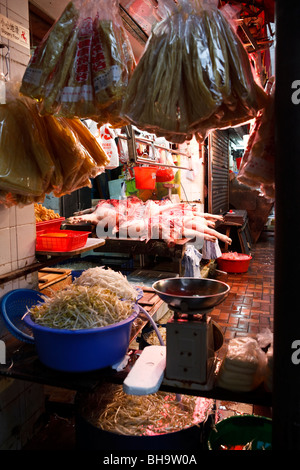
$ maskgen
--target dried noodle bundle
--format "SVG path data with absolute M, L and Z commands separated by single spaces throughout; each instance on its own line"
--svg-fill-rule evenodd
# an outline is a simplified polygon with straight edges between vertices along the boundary
M 135 61 L 130 43 L 119 14 L 118 5 L 118 0 L 108 3 L 102 0 L 88 2 L 84 0 L 75 0 L 68 4 L 65 10 L 38 47 L 26 70 L 22 80 L 21 93 L 36 99 L 40 102 L 39 112 L 44 115 L 49 114 L 67 118 L 90 118 L 101 124 L 109 122 L 114 126 L 128 124 L 127 120 L 120 116 L 120 112 L 127 84 L 135 66 Z M 58 47 L 56 51 L 53 46 L 58 40 Z
M 52 192 L 58 197 L 85 186 L 91 186 L 90 179 L 103 172 L 110 160 L 96 139 L 89 130 L 80 120 L 61 118 L 57 118 L 53 116 L 40 116 L 36 101 L 24 96 L 14 96 L 13 91 L 9 90 L 7 103 L 0 106 L 0 203 L 8 207 L 15 205 L 21 206 L 33 203 L 43 202 L 46 194 Z
M 265 93 L 255 82 L 247 54 L 241 42 L 221 12 L 210 1 L 208 6 L 199 0 L 188 2 L 182 1 L 174 5 L 173 10 L 160 22 L 154 26 L 143 55 L 136 67 L 128 86 L 126 99 L 122 111 L 125 117 L 137 126 L 173 142 L 180 143 L 191 139 L 194 133 L 199 141 L 203 140 L 209 130 L 237 125 L 254 118 L 259 110 L 265 106 Z

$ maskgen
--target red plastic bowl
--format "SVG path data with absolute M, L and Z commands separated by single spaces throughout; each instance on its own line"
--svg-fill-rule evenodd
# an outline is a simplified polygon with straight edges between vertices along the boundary
M 249 266 L 252 256 L 240 253 L 232 252 L 224 253 L 221 257 L 217 258 L 217 264 L 219 269 L 228 273 L 243 273 L 248 271 Z

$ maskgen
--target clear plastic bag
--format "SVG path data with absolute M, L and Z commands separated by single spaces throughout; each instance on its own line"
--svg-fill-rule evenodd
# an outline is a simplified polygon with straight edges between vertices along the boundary
M 108 4 L 103 0 L 72 0 L 42 41 L 35 52 L 24 74 L 20 90 L 22 94 L 40 100 L 40 114 L 54 114 L 62 117 L 73 118 L 91 118 L 97 122 L 104 123 L 112 121 L 113 125 L 127 123 L 124 119 L 119 117 L 124 93 L 130 77 L 135 66 L 135 61 L 131 46 L 121 20 L 118 8 L 118 0 L 114 0 Z
M 138 127 L 147 130 L 172 142 L 181 143 L 192 138 L 194 134 L 201 142 L 211 129 L 228 127 L 241 124 L 255 117 L 257 113 L 265 104 L 265 93 L 255 82 L 247 53 L 234 30 L 218 8 L 216 1 L 195 0 L 191 2 L 181 0 L 176 3 L 168 3 L 165 10 L 165 18 L 154 26 L 143 55 L 136 67 L 128 86 L 128 91 L 122 112 L 127 119 Z
M 74 29 L 79 16 L 79 11 L 76 7 L 76 2 L 70 1 L 60 17 L 46 34 L 42 41 L 33 54 L 24 74 L 20 90 L 22 94 L 36 99 L 40 99 L 44 98 L 46 91 L 46 86 L 49 75 L 53 73 L 60 59 Z
M 88 129 L 80 120 L 64 118 L 58 118 L 50 115 L 40 116 L 37 102 L 30 98 L 18 95 L 16 84 L 10 82 L 7 87 L 7 103 L 0 106 L 0 203 L 8 207 L 15 205 L 26 205 L 35 202 L 42 202 L 46 194 L 52 192 L 58 197 L 85 186 L 91 186 L 90 178 L 93 178 L 102 172 L 108 163 L 109 159 L 100 145 Z
M 1 202 L 10 205 L 16 202 L 16 195 L 20 196 L 24 202 L 28 197 L 40 199 L 44 194 L 45 190 L 49 185 L 54 173 L 55 167 L 50 148 L 48 136 L 43 122 L 39 115 L 36 102 L 28 98 L 18 96 L 18 88 L 14 82 L 7 82 L 7 100 L 6 104 L 0 105 L 0 191 L 2 191 Z
M 266 365 L 266 355 L 259 345 L 255 338 L 247 337 L 239 337 L 229 341 L 226 355 L 221 365 L 217 379 L 217 385 L 221 387 L 232 391 L 243 392 L 251 391 L 259 386 L 264 380 Z

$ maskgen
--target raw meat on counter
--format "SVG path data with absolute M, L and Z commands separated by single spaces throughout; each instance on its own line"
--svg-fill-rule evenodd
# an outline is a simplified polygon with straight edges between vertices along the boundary
M 151 200 L 144 202 L 136 197 L 132 197 L 122 200 L 113 199 L 105 200 L 100 200 L 95 209 L 88 213 L 80 213 L 68 219 L 68 223 L 74 224 L 85 223 L 90 223 L 96 226 L 96 233 L 99 238 L 107 237 L 109 235 L 114 236 L 118 233 L 119 238 L 136 238 L 144 240 L 157 239 L 164 239 L 169 245 L 182 238 L 214 241 L 218 239 L 225 243 L 231 244 L 231 239 L 215 229 L 215 223 L 222 220 L 223 216 L 200 212 L 197 208 L 192 206 L 187 203 L 173 203 L 168 200 L 157 201 Z

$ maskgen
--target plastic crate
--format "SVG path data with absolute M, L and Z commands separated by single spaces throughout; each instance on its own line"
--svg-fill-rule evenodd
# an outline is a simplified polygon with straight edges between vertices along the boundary
M 72 251 L 83 247 L 86 243 L 88 236 L 90 232 L 84 232 L 65 230 L 67 231 L 61 230 L 57 232 L 45 232 L 41 234 L 37 234 L 36 243 L 36 251 L 44 251 L 63 252 Z
M 60 217 L 62 218 L 53 219 L 41 222 L 37 222 L 36 225 L 36 231 L 39 232 L 43 230 L 48 231 L 54 232 L 60 230 L 61 225 L 62 223 L 65 219 L 64 217 Z

